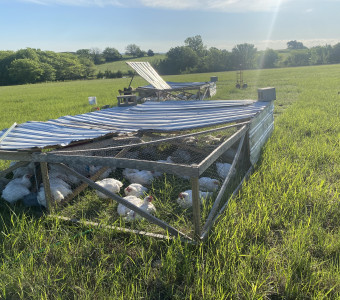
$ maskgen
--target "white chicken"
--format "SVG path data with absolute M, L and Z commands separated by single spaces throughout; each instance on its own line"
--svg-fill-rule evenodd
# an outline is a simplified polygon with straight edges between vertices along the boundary
M 69 195 L 72 194 L 72 190 L 69 184 L 63 180 L 60 176 L 58 172 L 50 172 L 50 176 L 49 180 L 51 193 L 52 197 L 55 202 L 59 202 Z M 42 183 L 41 185 L 37 195 L 37 200 L 40 205 L 46 207 L 47 205 L 45 194 L 44 186 Z
M 218 190 L 219 186 L 220 186 L 220 182 L 219 180 L 207 177 L 202 177 L 200 178 L 199 179 L 199 184 L 200 190 L 205 191 L 213 192 L 217 190 Z
M 228 174 L 231 167 L 231 164 L 227 163 L 221 163 L 217 162 L 216 165 L 217 171 L 219 176 L 224 179 L 225 178 L 226 178 Z
M 50 175 L 51 177 L 51 173 L 58 174 L 59 177 L 66 182 L 70 184 L 74 184 L 75 185 L 79 184 L 81 180 L 69 172 L 64 170 L 63 168 L 58 165 L 51 164 L 49 165 L 50 171 Z
M 151 196 L 147 196 L 143 199 L 133 196 L 125 196 L 124 199 L 138 207 L 143 210 L 151 214 L 152 214 L 157 211 L 156 210 L 155 206 L 151 203 L 153 199 L 153 197 Z M 122 204 L 118 204 L 117 211 L 119 215 L 125 217 L 126 222 L 127 221 L 131 221 L 142 218 L 141 216 L 133 211 Z
M 20 178 L 16 178 L 10 181 L 2 192 L 2 198 L 8 202 L 12 204 L 23 198 L 25 196 L 29 194 L 30 194 L 31 181 L 30 180 L 31 174 L 26 174 Z
M 92 176 L 98 172 L 103 166 L 99 166 L 91 165 L 89 167 L 89 175 Z M 98 178 L 100 180 L 101 180 L 108 177 L 114 170 L 115 172 L 115 168 L 109 168 L 101 174 Z
M 106 189 L 111 192 L 115 194 L 119 193 L 120 189 L 123 185 L 124 184 L 120 181 L 113 178 L 106 178 L 99 181 L 96 181 L 95 183 Z M 109 197 L 101 192 L 96 190 L 96 193 L 98 197 L 104 199 L 108 199 Z
M 32 175 L 34 175 L 35 164 L 36 163 L 32 162 L 27 165 L 28 166 L 20 167 L 12 171 L 13 175 L 13 178 L 20 178 L 27 174 Z M 11 167 L 17 163 L 16 161 L 12 161 L 10 164 Z
M 140 197 L 144 196 L 145 192 L 146 194 L 148 190 L 149 189 L 137 183 L 133 183 L 124 189 L 124 192 L 127 197 L 128 196 L 132 195 L 133 196 Z
M 192 206 L 192 190 L 187 190 L 185 191 L 180 193 L 178 197 L 177 202 L 183 209 L 188 208 Z M 199 191 L 199 196 L 201 204 L 203 204 L 203 201 L 209 197 L 212 196 L 212 192 L 205 192 Z
M 150 185 L 151 183 L 154 179 L 154 177 L 150 171 L 144 170 L 129 169 L 125 169 L 123 172 L 123 175 L 132 183 L 138 183 L 142 185 Z M 129 170 L 129 171 L 125 171 L 127 170 Z

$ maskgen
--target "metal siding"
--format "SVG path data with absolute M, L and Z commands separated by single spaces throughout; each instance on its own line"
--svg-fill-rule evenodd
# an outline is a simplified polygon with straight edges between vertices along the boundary
M 273 102 L 268 102 L 268 106 L 255 117 L 252 121 L 249 132 L 250 159 L 251 163 L 254 165 L 258 160 L 260 156 L 260 152 L 262 147 L 270 136 L 274 129 L 274 121 L 273 114 L 274 106 Z
M 212 101 L 182 101 L 148 102 L 137 106 L 129 107 L 116 107 L 94 112 L 73 116 L 66 116 L 44 122 L 38 122 L 32 121 L 17 125 L 4 139 L 0 144 L 0 149 L 14 149 L 43 148 L 47 146 L 67 145 L 74 141 L 84 140 L 96 138 L 114 132 L 135 132 L 139 130 L 146 129 L 165 131 L 192 129 L 220 124 L 233 122 L 247 118 L 252 118 L 267 106 L 269 102 L 257 102 L 250 100 L 235 100 L 231 101 L 219 100 Z M 0 138 L 6 131 L 6 129 L 0 132 Z

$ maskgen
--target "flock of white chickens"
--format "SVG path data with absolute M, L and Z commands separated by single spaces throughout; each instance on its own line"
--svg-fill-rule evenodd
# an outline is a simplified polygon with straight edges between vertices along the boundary
M 162 175 L 162 173 L 143 170 L 131 169 L 125 168 L 122 173 L 123 177 L 131 183 L 123 190 L 125 200 L 145 211 L 151 214 L 156 213 L 156 208 L 152 202 L 153 197 L 147 194 L 148 188 L 154 179 Z M 12 204 L 25 197 L 31 194 L 30 190 L 35 173 L 35 164 L 31 163 L 24 167 L 20 167 L 13 171 L 13 179 L 6 184 L 2 192 L 2 198 Z M 80 181 L 77 177 L 66 172 L 57 165 L 49 165 L 49 177 L 52 196 L 55 202 L 59 202 L 72 193 L 72 187 L 80 184 Z M 199 195 L 201 203 L 211 196 L 215 192 L 219 189 L 221 182 L 227 175 L 231 166 L 229 163 L 216 163 L 216 169 L 220 178 L 216 179 L 208 177 L 203 177 L 199 178 L 199 182 L 200 190 Z M 116 194 L 120 194 L 123 184 L 120 180 L 108 177 L 115 169 L 109 169 L 104 172 L 96 183 L 109 191 Z M 143 218 L 138 214 L 120 203 L 117 208 L 117 213 L 127 221 L 133 221 Z M 82 175 L 89 177 L 95 174 L 102 166 L 88 166 L 87 165 L 68 165 Z M 192 190 L 187 190 L 182 192 L 178 195 L 177 202 L 179 206 L 185 209 L 192 206 Z M 37 192 L 36 199 L 39 205 L 46 207 L 45 193 L 43 184 L 41 184 Z M 110 197 L 96 190 L 96 193 L 99 198 L 105 199 Z

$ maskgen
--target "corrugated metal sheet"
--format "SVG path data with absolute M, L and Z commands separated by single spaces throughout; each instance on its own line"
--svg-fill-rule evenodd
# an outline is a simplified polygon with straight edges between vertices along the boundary
M 64 146 L 76 141 L 96 138 L 109 133 L 118 132 L 135 132 L 139 130 L 146 129 L 161 131 L 183 130 L 209 126 L 237 121 L 253 117 L 267 106 L 269 102 L 257 102 L 250 100 L 236 100 L 232 101 L 218 100 L 212 101 L 181 101 L 147 102 L 140 105 L 129 107 L 116 107 L 94 112 L 73 116 L 65 116 L 45 122 L 38 122 L 32 121 L 17 125 L 0 144 L 0 149 L 25 149 L 37 147 L 42 148 L 49 146 L 55 146 L 59 145 Z M 3 130 L 0 134 L 1 137 L 7 130 Z
M 159 90 L 170 89 L 172 88 L 159 76 L 159 75 L 154 69 L 149 62 L 126 62 L 129 66 L 133 68 L 137 73 L 154 87 Z
M 266 108 L 252 120 L 249 131 L 249 136 L 250 156 L 250 160 L 253 165 L 257 162 L 260 156 L 261 151 L 262 147 L 271 135 L 274 129 L 274 115 L 273 117 L 274 106 L 273 102 L 267 102 L 268 104 Z

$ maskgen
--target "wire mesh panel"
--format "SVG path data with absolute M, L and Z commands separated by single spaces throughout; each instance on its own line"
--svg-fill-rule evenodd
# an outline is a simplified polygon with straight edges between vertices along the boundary
M 199 189 L 199 201 L 201 206 L 200 219 L 200 226 L 203 227 L 225 180 L 228 175 L 239 146 L 240 139 L 245 133 L 239 135 L 241 124 L 227 125 L 196 130 L 166 133 L 146 131 L 136 134 L 122 135 L 96 143 L 85 144 L 48 152 L 47 157 L 50 173 L 59 172 L 58 165 L 51 162 L 63 162 L 73 170 L 106 188 L 122 198 L 130 201 L 134 195 L 140 200 L 131 201 L 139 207 L 183 233 L 189 236 L 193 236 L 193 194 L 191 178 L 198 177 Z M 132 210 L 127 209 L 122 214 L 122 204 L 90 187 L 82 190 L 74 195 L 65 197 L 56 210 L 58 214 L 71 218 L 84 219 L 105 224 L 151 232 L 164 234 L 164 230 Z M 242 159 L 238 164 L 237 172 L 233 171 L 231 184 L 224 188 L 218 208 L 223 205 L 244 172 L 249 165 L 249 159 L 246 154 L 248 149 L 244 146 L 240 152 Z M 71 180 L 66 177 L 71 175 L 66 173 L 65 181 L 69 183 L 73 192 L 79 188 L 80 184 L 79 180 Z M 207 159 L 214 152 L 218 153 L 214 160 L 203 168 Z M 225 152 L 221 147 L 231 140 L 232 143 Z M 110 180 L 116 180 L 116 188 L 109 184 Z M 235 141 L 230 139 L 236 135 Z M 103 160 L 110 163 L 104 164 Z M 221 155 L 218 150 L 222 149 Z

